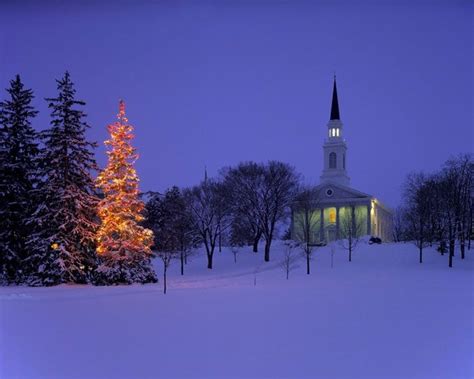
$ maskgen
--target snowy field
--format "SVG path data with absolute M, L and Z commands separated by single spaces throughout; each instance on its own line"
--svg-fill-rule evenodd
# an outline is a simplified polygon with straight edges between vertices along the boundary
M 303 260 L 287 281 L 277 262 L 281 257 L 282 247 L 277 241 L 272 251 L 272 263 L 262 264 L 263 255 L 242 250 L 235 265 L 230 251 L 216 252 L 214 271 L 207 270 L 204 256 L 195 257 L 186 267 L 185 277 L 179 276 L 179 262 L 172 263 L 168 294 L 163 296 L 160 277 L 160 284 L 110 287 L 62 286 L 52 288 L 0 287 L 0 378 L 140 379 L 145 378 L 396 378 L 456 379 L 474 377 L 474 313 L 473 304 L 474 252 L 468 252 L 465 263 L 455 257 L 453 270 L 447 267 L 447 257 L 427 249 L 424 263 L 419 265 L 416 247 L 409 244 L 361 245 L 349 264 L 345 250 L 336 250 L 332 269 L 330 247 L 317 250 L 310 277 L 306 275 Z M 161 260 L 156 265 L 161 275 Z

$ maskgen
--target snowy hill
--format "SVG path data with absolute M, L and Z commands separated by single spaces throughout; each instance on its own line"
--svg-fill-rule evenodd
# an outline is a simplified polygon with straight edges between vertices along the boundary
M 140 379 L 145 378 L 412 378 L 474 378 L 473 358 L 474 354 L 473 298 L 474 258 L 471 250 L 463 262 L 455 256 L 454 268 L 449 269 L 446 254 L 443 258 L 433 249 L 426 250 L 423 264 L 419 264 L 416 248 L 410 244 L 360 245 L 349 264 L 346 252 L 337 247 L 332 258 L 330 246 L 318 250 L 312 263 L 312 275 L 306 275 L 303 259 L 287 281 L 279 264 L 284 250 L 282 243 L 277 241 L 272 249 L 271 263 L 264 263 L 262 253 L 254 254 L 246 247 L 239 252 L 236 264 L 229 249 L 215 253 L 215 269 L 207 270 L 204 255 L 194 257 L 186 267 L 184 276 L 179 276 L 179 265 L 176 261 L 170 268 L 167 296 L 162 293 L 162 278 L 158 284 L 109 287 L 61 286 L 50 288 L 0 287 L 0 378 L 82 378 Z M 157 272 L 162 275 L 161 261 L 155 260 Z

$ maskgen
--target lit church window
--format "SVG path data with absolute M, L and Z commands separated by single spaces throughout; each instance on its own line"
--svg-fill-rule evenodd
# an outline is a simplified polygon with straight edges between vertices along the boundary
M 336 209 L 334 208 L 330 208 L 329 213 L 329 221 L 331 224 L 335 224 L 336 222 Z
M 336 131 L 336 136 L 339 137 L 339 128 L 337 128 Z

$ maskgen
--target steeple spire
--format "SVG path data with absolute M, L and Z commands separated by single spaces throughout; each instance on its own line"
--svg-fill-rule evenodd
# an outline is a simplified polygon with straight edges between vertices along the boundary
M 337 91 L 336 82 L 336 76 L 334 75 L 333 93 L 332 100 L 331 109 L 330 120 L 340 120 L 339 106 L 338 101 Z
M 328 137 L 323 145 L 324 167 L 321 177 L 321 183 L 334 183 L 346 186 L 350 186 L 350 179 L 347 174 L 346 161 L 347 146 L 343 136 L 343 125 L 340 119 L 339 107 L 337 94 L 336 79 L 334 74 L 333 92 L 330 119 L 327 124 L 328 132 Z

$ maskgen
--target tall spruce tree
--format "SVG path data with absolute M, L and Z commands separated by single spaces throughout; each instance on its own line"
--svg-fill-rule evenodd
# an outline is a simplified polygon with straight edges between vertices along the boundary
M 7 89 L 8 99 L 0 103 L 0 283 L 6 284 L 22 282 L 21 262 L 26 258 L 26 241 L 31 229 L 27 222 L 31 215 L 33 206 L 32 201 L 32 194 L 37 178 L 37 160 L 38 148 L 36 140 L 37 134 L 31 126 L 31 120 L 38 113 L 30 103 L 34 97 L 32 90 L 24 87 L 19 75 L 16 75 L 15 79 L 10 81 L 10 88 Z
M 75 99 L 75 88 L 67 71 L 63 78 L 57 81 L 58 97 L 46 99 L 51 110 L 51 127 L 40 134 L 44 144 L 41 156 L 41 172 L 44 180 L 39 187 L 37 194 L 39 205 L 32 220 L 36 228 L 28 242 L 32 253 L 27 262 L 31 272 L 27 282 L 31 285 L 53 285 L 63 283 L 86 283 L 96 263 L 95 244 L 95 236 L 98 225 L 96 210 L 98 201 L 91 172 L 97 169 L 93 151 L 97 144 L 87 141 L 85 133 L 89 126 L 84 119 L 86 114 L 77 107 L 84 106 L 84 102 Z
M 157 282 L 156 275 L 151 264 L 151 257 L 152 253 L 150 248 L 153 243 L 153 232 L 139 224 L 143 219 L 144 203 L 139 199 L 138 178 L 134 165 L 137 158 L 136 149 L 131 145 L 133 126 L 129 124 L 125 111 L 125 103 L 120 100 L 118 120 L 107 127 L 111 138 L 104 142 L 108 148 L 108 162 L 106 167 L 97 178 L 97 186 L 104 192 L 104 198 L 100 201 L 98 212 L 101 220 L 101 224 L 97 234 L 98 245 L 97 250 L 102 262 L 97 271 L 97 284 L 140 283 Z

